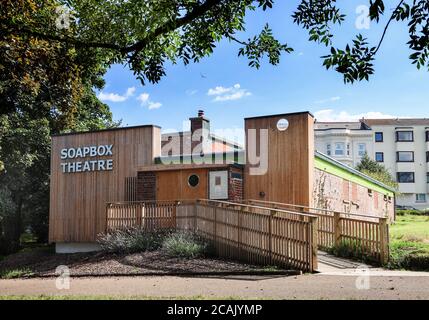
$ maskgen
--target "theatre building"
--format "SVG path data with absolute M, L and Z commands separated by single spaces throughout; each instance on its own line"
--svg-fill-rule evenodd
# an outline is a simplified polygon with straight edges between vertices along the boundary
M 150 125 L 56 135 L 52 137 L 49 237 L 50 242 L 56 243 L 58 252 L 90 251 L 97 249 L 96 240 L 98 234 L 106 231 L 106 205 L 111 202 L 209 199 L 231 201 L 254 200 L 307 206 L 394 219 L 394 190 L 371 178 L 323 154 L 314 152 L 313 116 L 308 112 L 263 116 L 244 119 L 245 146 L 229 141 L 227 137 L 219 137 L 211 133 L 209 121 L 201 110 L 196 117 L 190 118 L 190 131 L 162 134 L 160 126 Z

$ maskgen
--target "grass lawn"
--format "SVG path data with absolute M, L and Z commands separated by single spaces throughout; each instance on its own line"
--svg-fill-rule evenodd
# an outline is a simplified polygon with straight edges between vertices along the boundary
M 429 270 L 429 216 L 409 215 L 405 215 L 401 216 L 398 216 L 396 222 L 390 228 L 390 247 L 391 261 L 389 265 L 392 268 L 419 270 Z

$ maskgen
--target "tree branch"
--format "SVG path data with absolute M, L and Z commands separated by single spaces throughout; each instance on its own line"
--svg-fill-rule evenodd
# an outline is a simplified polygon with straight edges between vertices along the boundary
M 395 9 L 392 14 L 388 22 L 385 27 L 381 38 L 375 51 L 374 50 L 374 55 L 377 53 L 380 48 L 383 41 L 387 32 L 388 28 L 390 24 L 393 20 L 395 16 L 395 14 L 399 9 L 402 4 L 403 4 L 404 0 L 401 0 L 400 2 Z
M 159 27 L 146 37 L 129 46 L 123 47 L 113 43 L 93 42 L 89 42 L 71 37 L 67 36 L 51 35 L 32 30 L 25 26 L 18 26 L 15 24 L 8 24 L 9 34 L 13 33 L 24 34 L 47 41 L 56 41 L 71 44 L 78 47 L 89 48 L 99 48 L 115 50 L 124 54 L 134 52 L 133 57 L 140 51 L 144 49 L 148 44 L 159 36 L 177 29 L 204 15 L 214 7 L 226 1 L 231 1 L 229 0 L 208 0 L 196 7 L 186 15 L 183 17 L 167 23 Z

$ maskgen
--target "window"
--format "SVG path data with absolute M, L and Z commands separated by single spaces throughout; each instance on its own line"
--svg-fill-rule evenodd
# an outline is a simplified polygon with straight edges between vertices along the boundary
M 414 138 L 413 131 L 396 131 L 396 141 L 399 142 L 413 142 L 414 140 Z
M 343 156 L 345 151 L 344 148 L 345 150 L 345 144 L 343 143 L 336 143 L 335 146 L 335 155 L 338 156 Z
M 199 178 L 198 175 L 194 174 L 193 174 L 188 177 L 188 182 L 189 186 L 194 187 L 198 186 L 199 182 Z
M 366 144 L 362 143 L 358 144 L 358 154 L 361 158 L 362 157 L 366 154 Z
M 350 156 L 350 145 L 351 144 L 347 143 L 347 156 Z
M 426 154 L 426 162 L 429 162 L 429 151 L 427 151 Z
M 331 144 L 327 144 L 326 148 L 327 146 L 327 155 L 329 155 L 330 157 L 331 153 Z
M 425 203 L 426 201 L 426 194 L 416 194 L 416 202 L 421 203 Z
M 429 171 L 427 174 L 427 183 L 429 183 Z
M 401 151 L 397 152 L 397 162 L 414 162 L 414 152 L 410 151 Z
M 384 141 L 383 132 L 376 132 L 375 135 L 375 142 L 382 142 Z
M 376 152 L 375 155 L 375 160 L 378 162 L 384 162 L 384 153 L 382 152 Z
M 397 179 L 399 183 L 414 183 L 415 181 L 415 176 L 414 172 L 398 172 L 397 175 Z
M 429 142 L 429 131 L 426 131 L 426 142 Z

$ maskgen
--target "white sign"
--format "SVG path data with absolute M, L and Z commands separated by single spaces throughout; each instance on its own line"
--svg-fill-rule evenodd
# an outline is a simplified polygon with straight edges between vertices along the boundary
M 73 159 L 86 158 L 92 158 L 109 156 L 113 156 L 113 145 L 100 145 L 98 146 L 88 146 L 76 148 L 66 148 L 61 150 L 60 154 L 61 160 Z M 60 164 L 63 173 L 90 172 L 93 171 L 109 171 L 113 170 L 113 159 L 95 159 L 93 160 L 79 161 L 67 162 L 63 162 Z

